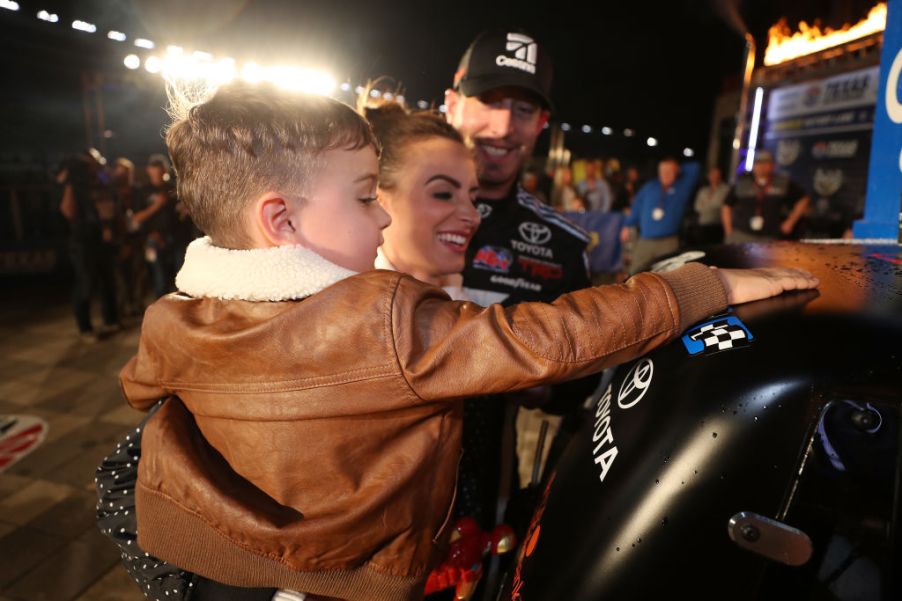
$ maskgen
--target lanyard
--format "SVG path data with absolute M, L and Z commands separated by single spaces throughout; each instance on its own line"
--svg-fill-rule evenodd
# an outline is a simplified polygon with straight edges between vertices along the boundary
M 763 186 L 759 186 L 757 182 L 755 182 L 756 194 L 755 215 L 759 217 L 763 216 L 763 208 L 764 202 L 771 185 L 771 181 L 770 180 Z

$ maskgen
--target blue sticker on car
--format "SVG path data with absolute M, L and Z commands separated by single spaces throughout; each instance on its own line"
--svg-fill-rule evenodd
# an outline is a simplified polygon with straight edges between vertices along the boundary
M 726 316 L 713 319 L 693 327 L 682 336 L 682 342 L 690 355 L 708 355 L 728 350 L 749 346 L 754 337 L 747 327 L 735 316 Z

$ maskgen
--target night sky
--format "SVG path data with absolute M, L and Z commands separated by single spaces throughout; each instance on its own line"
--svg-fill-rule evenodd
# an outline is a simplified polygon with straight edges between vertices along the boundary
M 743 47 L 742 37 L 721 15 L 734 11 L 749 27 L 763 52 L 767 28 L 783 14 L 794 24 L 801 18 L 819 18 L 833 26 L 863 17 L 873 0 L 751 0 L 736 2 L 709 0 L 557 2 L 366 2 L 261 0 L 189 1 L 132 0 L 20 1 L 20 12 L 0 11 L 0 48 L 5 92 L 0 99 L 0 162 L 51 162 L 86 145 L 82 100 L 82 73 L 100 73 L 106 125 L 112 136 L 104 142 L 108 156 L 127 155 L 139 162 L 162 147 L 160 131 L 165 121 L 161 78 L 122 67 L 123 56 L 136 50 L 130 40 L 144 36 L 156 41 L 158 51 L 170 43 L 260 64 L 291 63 L 328 69 L 339 81 L 361 82 L 380 76 L 391 76 L 403 84 L 408 100 L 424 99 L 439 103 L 466 46 L 483 29 L 513 25 L 525 27 L 547 48 L 555 62 L 555 119 L 574 125 L 567 141 L 577 154 L 614 154 L 629 159 L 649 158 L 644 139 L 653 135 L 661 141 L 654 153 L 678 152 L 687 145 L 702 154 L 706 149 L 713 102 L 720 89 L 739 73 Z M 635 139 L 578 132 L 582 124 L 636 129 Z M 98 32 L 92 35 L 69 28 L 75 17 L 97 24 Z M 41 8 L 59 14 L 59 24 L 43 23 L 34 17 Z M 131 39 L 123 44 L 105 38 L 109 29 L 124 31 Z

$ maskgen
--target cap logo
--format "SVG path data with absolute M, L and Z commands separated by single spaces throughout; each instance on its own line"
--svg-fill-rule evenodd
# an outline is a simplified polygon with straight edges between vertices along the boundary
M 534 74 L 536 70 L 538 47 L 532 38 L 526 35 L 518 33 L 508 33 L 505 50 L 509 52 L 513 51 L 513 57 L 508 56 L 501 54 L 496 57 L 496 62 L 497 66 L 512 67 Z

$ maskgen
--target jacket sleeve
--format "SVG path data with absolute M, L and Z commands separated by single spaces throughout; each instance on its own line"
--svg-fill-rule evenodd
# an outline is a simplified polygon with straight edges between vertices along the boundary
M 149 337 L 142 335 L 139 344 L 138 352 L 121 370 L 119 376 L 120 387 L 125 398 L 132 407 L 141 411 L 147 411 L 155 405 L 158 400 L 171 394 L 159 384 L 159 380 L 151 367 L 154 363 L 147 358 L 152 351 L 147 342 Z M 148 310 L 148 314 L 156 309 L 152 305 Z M 150 322 L 145 315 L 145 324 Z
M 708 267 L 695 263 L 666 274 L 639 274 L 623 285 L 597 287 L 566 294 L 551 304 L 523 303 L 506 308 L 496 304 L 484 308 L 468 302 L 450 303 L 434 290 L 408 277 L 400 278 L 392 307 L 391 326 L 400 368 L 412 390 L 425 401 L 507 392 L 584 376 L 637 357 L 670 340 L 695 322 L 726 307 L 726 295 L 718 278 Z

